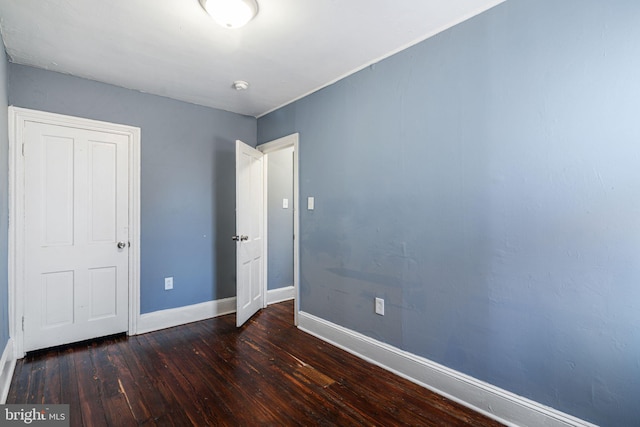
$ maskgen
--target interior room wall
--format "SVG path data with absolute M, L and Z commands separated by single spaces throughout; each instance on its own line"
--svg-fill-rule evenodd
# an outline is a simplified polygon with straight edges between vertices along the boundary
M 606 426 L 633 426 L 640 418 L 640 362 L 640 168 L 640 77 L 640 3 L 632 0 L 511 0 L 258 120 L 258 143 L 300 132 L 300 198 L 315 197 L 315 211 L 301 210 L 301 310 L 393 345 L 502 388 L 586 420 Z M 386 299 L 385 317 L 374 314 L 374 296 Z
M 235 140 L 240 139 L 251 145 L 256 143 L 256 119 L 232 113 L 186 103 L 27 66 L 9 64 L 9 102 L 16 106 L 141 127 L 141 313 L 182 306 L 235 296 L 235 245 L 231 238 L 235 231 Z M 164 277 L 174 277 L 174 290 L 164 291 Z
M 0 34 L 0 355 L 3 350 L 9 338 L 8 305 L 8 216 L 8 105 L 8 95 L 7 91 L 8 71 L 8 64 L 3 42 Z
M 268 186 L 267 190 L 268 200 L 268 288 L 270 290 L 293 285 L 293 188 L 293 147 L 268 153 Z M 283 199 L 287 199 L 289 207 L 283 208 Z

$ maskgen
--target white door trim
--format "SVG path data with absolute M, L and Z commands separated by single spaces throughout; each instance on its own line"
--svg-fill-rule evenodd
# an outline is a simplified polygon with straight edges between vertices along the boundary
M 128 335 L 137 334 L 137 326 L 140 316 L 140 167 L 140 128 L 16 107 L 9 106 L 9 225 L 8 260 L 9 333 L 14 342 L 14 358 L 24 358 L 22 319 L 24 312 L 24 228 L 24 158 L 22 154 L 23 130 L 27 121 L 121 134 L 129 137 L 129 239 L 131 246 L 129 252 L 129 290 Z
M 282 149 L 294 147 L 293 185 L 294 231 L 294 249 L 293 253 L 294 273 L 294 322 L 297 327 L 298 323 L 298 313 L 300 309 L 299 298 L 299 212 L 299 132 L 259 145 L 256 148 L 264 154 L 268 159 L 268 154 Z M 268 168 L 265 166 L 264 171 L 264 231 L 264 272 L 265 276 L 264 287 L 264 293 L 267 294 L 268 262 L 268 204 L 267 195 L 268 175 L 267 177 Z M 265 160 L 265 165 L 269 163 Z

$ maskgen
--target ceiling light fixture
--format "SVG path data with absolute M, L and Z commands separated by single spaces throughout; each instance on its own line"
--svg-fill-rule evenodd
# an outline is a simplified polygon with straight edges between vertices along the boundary
M 258 12 L 258 3 L 254 0 L 199 0 L 202 6 L 208 14 L 212 16 L 217 23 L 226 28 L 238 28 L 246 25 L 249 21 L 255 17 Z

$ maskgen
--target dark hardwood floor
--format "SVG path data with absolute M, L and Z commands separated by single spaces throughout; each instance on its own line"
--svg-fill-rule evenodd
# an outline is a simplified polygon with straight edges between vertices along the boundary
M 379 426 L 496 426 L 500 424 L 304 333 L 293 326 L 293 304 L 288 302 L 273 305 L 256 315 L 242 328 L 235 328 L 235 314 L 132 337 L 120 336 L 29 354 L 17 364 L 7 403 L 70 403 L 71 426 L 99 426 L 170 425 L 183 426 L 280 426 L 289 425 L 312 426 L 356 425 Z

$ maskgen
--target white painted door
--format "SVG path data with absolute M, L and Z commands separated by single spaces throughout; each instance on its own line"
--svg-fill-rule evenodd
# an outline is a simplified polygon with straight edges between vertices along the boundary
M 259 151 L 240 141 L 236 141 L 236 233 L 235 237 L 237 252 L 237 326 L 241 326 L 254 314 L 264 306 L 264 221 L 263 154 Z
M 24 350 L 28 351 L 128 331 L 128 184 L 129 144 L 127 135 L 33 122 L 26 122 L 24 130 L 24 172 L 25 252 Z

